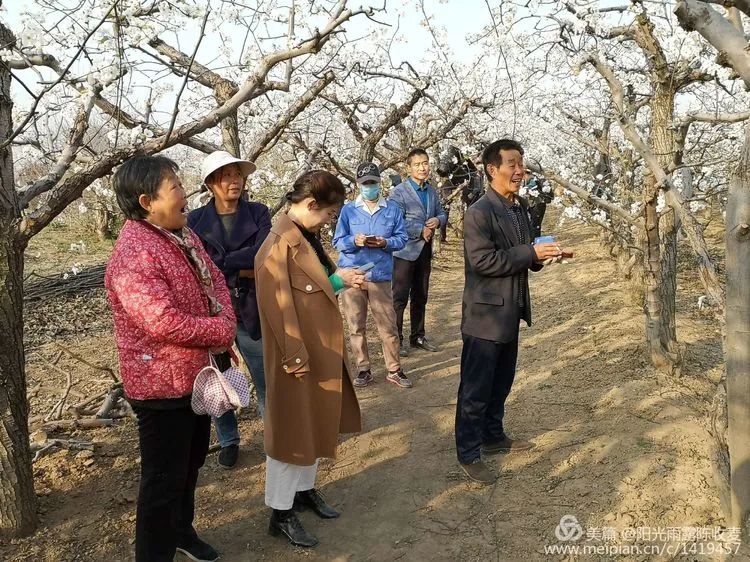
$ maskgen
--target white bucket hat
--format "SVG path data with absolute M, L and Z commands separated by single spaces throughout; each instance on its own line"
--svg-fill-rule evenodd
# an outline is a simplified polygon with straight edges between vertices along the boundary
M 215 151 L 204 158 L 201 168 L 201 179 L 205 185 L 206 178 L 217 169 L 230 164 L 237 164 L 242 174 L 245 179 L 256 170 L 256 165 L 250 161 L 237 158 L 225 151 Z

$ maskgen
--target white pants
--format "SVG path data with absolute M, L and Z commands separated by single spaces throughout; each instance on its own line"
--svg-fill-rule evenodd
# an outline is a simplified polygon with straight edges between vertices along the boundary
M 266 505 L 276 510 L 288 510 L 292 508 L 295 494 L 296 492 L 310 490 L 314 487 L 318 466 L 318 459 L 313 465 L 303 466 L 286 463 L 279 461 L 267 456 L 266 467 L 265 500 Z

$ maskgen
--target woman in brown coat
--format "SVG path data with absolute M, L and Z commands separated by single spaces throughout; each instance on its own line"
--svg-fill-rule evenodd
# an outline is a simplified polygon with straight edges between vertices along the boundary
M 287 198 L 291 203 L 288 213 L 280 217 L 256 256 L 255 267 L 266 379 L 266 407 L 264 423 L 265 450 L 267 455 L 266 478 L 266 504 L 273 509 L 268 531 L 273 535 L 285 534 L 294 545 L 312 547 L 319 541 L 304 530 L 293 509 L 310 508 L 322 518 L 335 518 L 340 514 L 328 505 L 314 486 L 319 458 L 334 457 L 339 434 L 361 431 L 359 407 L 346 364 L 343 325 L 336 294 L 345 287 L 360 287 L 365 278 L 363 273 L 353 269 L 336 269 L 315 234 L 334 218 L 346 198 L 341 181 L 326 171 L 310 171 L 298 178 Z

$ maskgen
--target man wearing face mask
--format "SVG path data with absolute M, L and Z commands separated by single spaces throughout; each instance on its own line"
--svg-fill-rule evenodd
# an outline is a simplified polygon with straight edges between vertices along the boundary
M 401 388 L 410 388 L 413 384 L 404 374 L 400 364 L 399 349 L 399 340 L 391 286 L 393 263 L 392 253 L 405 247 L 407 240 L 406 226 L 400 208 L 394 203 L 385 201 L 380 192 L 381 175 L 378 166 L 371 162 L 364 162 L 357 167 L 356 180 L 359 191 L 358 198 L 342 207 L 332 245 L 340 252 L 338 263 L 339 268 L 360 268 L 372 263 L 362 289 L 348 289 L 342 295 L 342 303 L 345 317 L 350 329 L 350 339 L 358 374 L 352 384 L 356 387 L 365 387 L 374 381 L 367 347 L 366 326 L 368 304 L 371 311 L 382 342 L 384 357 L 388 373 L 385 379 Z

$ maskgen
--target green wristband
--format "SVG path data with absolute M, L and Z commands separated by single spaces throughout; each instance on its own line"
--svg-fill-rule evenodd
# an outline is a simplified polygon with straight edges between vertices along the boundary
M 334 294 L 337 294 L 345 289 L 345 285 L 343 280 L 338 274 L 334 273 L 328 277 L 334 291 Z

